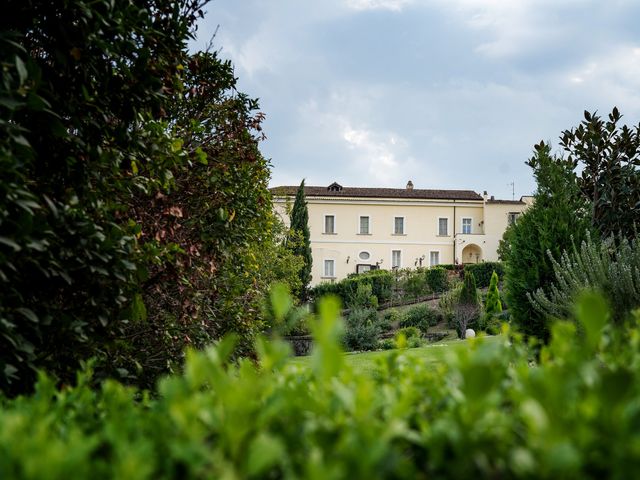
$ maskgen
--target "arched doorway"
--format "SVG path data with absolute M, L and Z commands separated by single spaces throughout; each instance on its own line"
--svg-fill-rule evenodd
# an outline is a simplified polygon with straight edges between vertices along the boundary
M 478 263 L 482 261 L 482 250 L 478 245 L 474 244 L 469 244 L 464 247 L 462 251 L 462 264 L 474 263 Z

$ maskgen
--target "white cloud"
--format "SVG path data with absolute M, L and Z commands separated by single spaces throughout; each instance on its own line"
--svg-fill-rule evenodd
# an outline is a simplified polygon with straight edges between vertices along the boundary
M 412 0 L 347 0 L 347 6 L 352 9 L 360 11 L 369 10 L 386 10 L 398 12 L 402 11 L 403 8 L 413 3 Z

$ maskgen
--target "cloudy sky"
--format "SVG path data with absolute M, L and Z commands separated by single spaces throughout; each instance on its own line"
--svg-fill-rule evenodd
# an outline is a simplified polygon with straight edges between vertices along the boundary
M 538 140 L 551 140 L 555 146 L 562 130 L 579 124 L 585 109 L 608 113 L 615 104 L 622 111 L 624 124 L 637 124 L 640 118 L 640 1 L 625 0 L 213 0 L 200 27 L 195 48 L 205 46 L 216 29 L 215 48 L 234 62 L 241 91 L 260 99 L 261 110 L 266 114 L 264 153 L 273 163 L 271 186 L 298 184 L 303 177 L 311 185 L 327 185 L 336 180 L 343 185 L 403 187 L 410 178 L 417 188 L 450 188 L 486 190 L 500 198 L 511 198 L 511 182 L 515 183 L 515 197 L 533 192 L 535 185 L 528 167 L 524 164 Z

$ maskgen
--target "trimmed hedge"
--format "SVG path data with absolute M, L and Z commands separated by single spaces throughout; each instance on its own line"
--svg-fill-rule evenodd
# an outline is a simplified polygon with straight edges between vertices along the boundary
M 504 265 L 500 262 L 481 262 L 483 263 L 470 264 L 464 265 L 464 272 L 472 272 L 476 280 L 476 284 L 478 288 L 484 288 L 489 286 L 493 271 L 495 271 L 499 278 L 503 278 L 504 274 Z
M 315 301 L 326 295 L 332 294 L 340 298 L 343 306 L 347 306 L 356 293 L 359 285 L 362 284 L 370 285 L 372 289 L 372 294 L 376 296 L 379 304 L 386 302 L 391 298 L 393 279 L 392 272 L 385 270 L 377 270 L 369 272 L 351 276 L 338 282 L 331 283 L 327 282 L 320 283 L 310 290 L 310 295 Z
M 97 391 L 90 389 L 90 371 L 79 375 L 78 385 L 56 389 L 55 382 L 41 374 L 34 396 L 0 401 L 0 477 L 19 480 L 29 478 L 73 479 L 238 478 L 470 478 L 479 479 L 634 478 L 640 470 L 640 408 L 640 331 L 637 318 L 627 330 L 607 327 L 605 303 L 596 296 L 584 299 L 577 308 L 582 335 L 573 323 L 555 323 L 550 345 L 543 347 L 535 366 L 520 336 L 468 340 L 465 348 L 451 349 L 451 360 L 434 367 L 428 360 L 397 351 L 386 353 L 373 372 L 350 367 L 339 347 L 338 305 L 325 302 L 320 307 L 320 321 L 315 321 L 316 347 L 310 364 L 290 363 L 286 344 L 260 342 L 257 366 L 252 360 L 229 362 L 233 344 L 227 340 L 203 353 L 188 352 L 184 374 L 169 377 L 159 382 L 157 399 L 110 380 Z
M 432 292 L 440 293 L 448 290 L 449 283 L 447 270 L 439 266 L 437 267 L 433 267 L 425 271 L 426 282 Z

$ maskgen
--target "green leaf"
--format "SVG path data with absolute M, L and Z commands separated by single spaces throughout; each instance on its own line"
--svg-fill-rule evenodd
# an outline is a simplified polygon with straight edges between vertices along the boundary
M 21 86 L 24 83 L 28 76 L 28 72 L 26 66 L 24 62 L 20 57 L 16 55 L 15 58 L 15 62 Z
M 286 450 L 280 440 L 265 433 L 260 433 L 250 444 L 247 462 L 247 473 L 251 476 L 255 476 L 265 474 L 268 470 L 277 465 L 280 460 L 286 458 Z
M 10 247 L 16 252 L 20 251 L 21 250 L 21 246 L 17 243 L 11 239 L 6 237 L 0 236 L 0 243 L 1 243 Z
M 591 348 L 595 348 L 599 344 L 604 326 L 607 324 L 609 317 L 609 310 L 604 299 L 600 294 L 590 291 L 585 291 L 578 299 L 575 309 L 577 318 L 584 328 L 588 344 Z
M 38 323 L 39 321 L 38 317 L 31 309 L 23 307 L 15 309 L 29 320 L 34 323 Z

